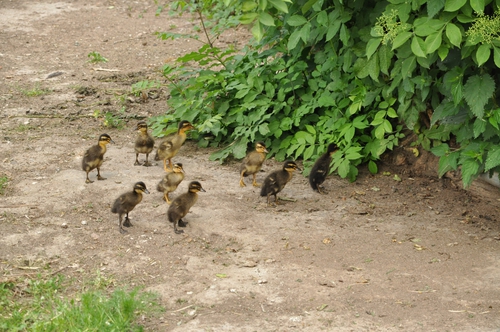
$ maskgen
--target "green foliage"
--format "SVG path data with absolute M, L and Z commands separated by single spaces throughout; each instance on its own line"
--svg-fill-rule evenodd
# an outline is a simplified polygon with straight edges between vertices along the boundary
M 5 194 L 5 190 L 8 185 L 9 180 L 7 176 L 6 177 L 5 175 L 0 177 L 0 195 L 4 195 Z
M 149 90 L 158 88 L 161 86 L 160 82 L 156 81 L 143 80 L 133 84 L 132 85 L 131 90 L 132 88 L 132 93 L 136 96 L 140 96 L 142 92 L 146 92 Z
M 97 109 L 95 110 L 94 111 L 93 116 L 97 119 L 101 120 L 104 127 L 112 128 L 123 129 L 125 125 L 125 121 L 119 116 L 109 111 L 105 112 Z M 119 111 L 123 116 L 123 112 L 124 114 L 126 108 L 122 107 L 123 108 Z
M 140 313 L 158 311 L 155 295 L 148 293 L 140 292 L 136 289 L 129 291 L 118 289 L 114 291 L 109 295 L 95 290 L 89 290 L 81 294 L 76 294 L 71 298 L 67 298 L 63 295 L 68 284 L 62 276 L 43 278 L 40 274 L 37 278 L 16 282 L 0 283 L 0 331 L 7 331 L 143 331 L 142 327 L 133 322 Z
M 28 90 L 24 89 L 22 91 L 23 94 L 28 97 L 36 97 L 46 95 L 52 92 L 50 89 L 45 89 L 40 87 L 40 84 L 36 83 L 34 87 Z
M 217 35 L 202 23 L 201 30 L 208 41 L 199 50 L 178 59 L 178 67 L 164 67 L 164 74 L 170 83 L 171 95 L 169 102 L 175 122 L 183 118 L 203 125 L 200 134 L 211 140 L 200 140 L 200 145 L 223 147 L 210 158 L 221 161 L 231 155 L 237 158 L 244 156 L 248 146 L 258 139 L 264 141 L 276 159 L 299 158 L 314 160 L 330 142 L 336 142 L 341 150 L 333 156 L 332 167 L 340 176 L 355 180 L 359 164 L 368 163 L 370 172 L 377 172 L 376 162 L 384 152 L 398 145 L 404 126 L 418 133 L 418 143 L 441 156 L 439 175 L 461 167 L 465 188 L 483 171 L 500 171 L 498 156 L 500 112 L 495 99 L 500 61 L 499 18 L 494 12 L 499 1 L 487 2 L 476 0 L 401 1 L 349 0 L 248 1 L 244 2 L 225 0 L 225 4 L 245 24 L 252 24 L 253 43 L 236 55 L 232 49 L 221 49 L 213 45 L 211 36 Z M 199 18 L 213 17 L 210 8 L 219 2 L 207 0 L 200 2 L 182 2 L 181 10 L 198 13 Z M 164 38 L 172 35 L 159 33 Z
M 87 62 L 91 63 L 95 63 L 104 62 L 104 63 L 108 62 L 108 59 L 102 56 L 100 53 L 93 51 L 88 54 L 89 61 Z

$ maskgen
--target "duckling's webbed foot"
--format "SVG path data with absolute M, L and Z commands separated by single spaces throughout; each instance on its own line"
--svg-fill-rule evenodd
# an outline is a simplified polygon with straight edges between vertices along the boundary
M 177 225 L 177 223 L 174 223 L 174 230 L 175 234 L 181 234 L 185 232 L 182 230 L 178 230 Z
M 140 166 L 141 164 L 136 158 L 135 164 L 134 162 L 134 166 Z
M 147 161 L 145 162 L 144 162 L 142 166 L 148 167 L 152 166 L 152 163 L 148 161 Z
M 187 226 L 187 222 L 184 222 L 181 218 L 178 222 L 178 226 L 181 227 L 185 227 Z
M 121 227 L 120 226 L 119 230 L 121 234 L 124 234 L 128 233 L 126 230 Z
M 92 183 L 95 181 L 91 181 L 91 180 L 87 178 L 85 182 L 88 183 Z
M 103 176 L 98 175 L 97 179 L 100 180 L 105 180 L 108 178 L 101 177 Z
M 132 227 L 133 225 L 131 223 L 129 218 L 127 217 L 126 217 L 123 222 L 123 226 L 126 227 Z

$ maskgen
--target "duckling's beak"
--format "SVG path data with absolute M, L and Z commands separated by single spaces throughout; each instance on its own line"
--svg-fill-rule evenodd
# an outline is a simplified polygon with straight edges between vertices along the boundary
M 298 167 L 297 168 L 296 167 L 297 171 L 302 172 L 302 169 Z
M 264 151 L 265 153 L 269 153 L 267 149 L 265 147 Z
M 200 187 L 200 191 L 202 192 L 206 192 L 206 190 Z
M 151 193 L 145 188 L 144 189 L 144 193 L 149 194 Z
M 110 143 L 116 144 L 115 143 L 112 139 L 111 140 L 110 138 Z

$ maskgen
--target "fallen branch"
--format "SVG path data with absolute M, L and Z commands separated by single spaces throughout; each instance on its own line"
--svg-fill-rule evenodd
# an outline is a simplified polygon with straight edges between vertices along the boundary
M 94 71 L 98 71 L 113 72 L 118 72 L 121 70 L 115 69 L 108 69 L 99 67 L 97 68 L 93 68 Z

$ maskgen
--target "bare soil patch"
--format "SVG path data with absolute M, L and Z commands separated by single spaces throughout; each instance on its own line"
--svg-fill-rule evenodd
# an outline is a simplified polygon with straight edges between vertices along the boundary
M 132 83 L 145 79 L 160 79 L 158 67 L 200 46 L 197 41 L 159 41 L 153 32 L 170 29 L 187 32 L 192 23 L 188 20 L 155 15 L 154 1 L 11 0 L 0 2 L 0 103 L 1 121 L 0 172 L 10 179 L 6 196 L 0 196 L 0 279 L 13 278 L 48 268 L 81 281 L 99 272 L 120 285 L 141 285 L 160 294 L 165 313 L 157 317 L 145 317 L 142 322 L 148 331 L 496 331 L 500 330 L 500 234 L 498 189 L 463 191 L 455 180 L 435 178 L 430 159 L 412 158 L 404 149 L 380 167 L 391 174 L 372 176 L 363 171 L 355 184 L 331 175 L 325 183 L 328 195 L 313 193 L 304 177 L 297 173 L 281 195 L 291 199 L 276 207 L 268 207 L 255 187 L 239 188 L 238 160 L 222 165 L 208 160 L 211 150 L 197 148 L 196 142 L 188 141 L 174 161 L 183 162 L 187 177 L 173 196 L 185 191 L 190 180 L 199 180 L 206 190 L 185 219 L 188 223 L 184 235 L 175 235 L 166 217 L 167 205 L 155 188 L 164 173 L 161 163 L 149 168 L 134 166 L 134 129 L 138 120 L 166 112 L 167 91 L 157 90 L 146 98 L 123 98 Z M 134 225 L 125 236 L 119 233 L 117 216 L 109 212 L 114 199 L 132 188 L 135 181 L 144 181 L 152 193 L 129 214 Z M 106 131 L 117 144 L 109 146 L 101 172 L 107 180 L 87 184 L 80 163 L 84 152 Z M 108 129 L 92 115 L 96 109 L 125 117 L 124 129 Z M 243 28 L 225 35 L 218 43 L 241 42 L 247 33 Z M 87 54 L 96 50 L 110 60 L 103 64 L 89 64 Z M 281 163 L 268 159 L 258 177 L 259 182 Z M 35 89 L 51 91 L 40 96 L 26 96 Z M 55 71 L 63 74 L 46 78 Z

